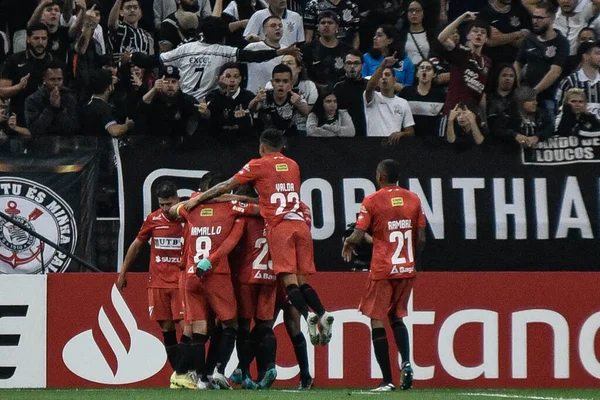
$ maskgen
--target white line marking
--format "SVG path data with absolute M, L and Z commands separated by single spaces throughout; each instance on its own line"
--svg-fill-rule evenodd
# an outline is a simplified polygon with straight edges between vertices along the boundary
M 471 396 L 494 397 L 498 398 L 519 399 L 543 400 L 585 400 L 587 399 L 579 398 L 553 397 L 532 396 L 522 395 L 516 395 L 493 393 L 460 393 L 460 395 Z

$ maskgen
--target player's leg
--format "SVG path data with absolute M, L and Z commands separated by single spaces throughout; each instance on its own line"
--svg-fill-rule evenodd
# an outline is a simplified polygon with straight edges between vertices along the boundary
M 401 367 L 401 372 L 400 389 L 407 390 L 412 387 L 413 379 L 413 373 L 412 366 L 410 362 L 410 344 L 408 330 L 402 318 L 408 315 L 407 307 L 409 298 L 414 284 L 414 278 L 400 279 L 394 280 L 392 284 L 394 288 L 392 300 L 392 305 L 390 308 L 390 323 L 392 327 L 396 344 L 402 360 Z
M 284 322 L 288 336 L 289 336 L 294 348 L 295 355 L 300 369 L 300 381 L 298 387 L 301 390 L 308 390 L 312 388 L 313 383 L 313 379 L 310 374 L 308 361 L 307 344 L 305 337 L 301 330 L 300 319 L 300 315 L 296 309 L 289 304 L 285 304 L 283 308 L 284 314 Z
M 210 339 L 206 359 L 204 375 L 205 381 L 209 383 L 211 382 L 213 373 L 217 364 L 220 352 L 221 341 L 223 333 L 223 328 L 219 320 L 218 322 L 212 312 L 208 322 L 208 330 Z
M 265 320 L 255 319 L 255 328 L 257 331 L 257 335 L 259 338 L 259 344 L 258 353 L 264 358 L 264 367 L 265 371 L 258 385 L 259 388 L 263 389 L 270 388 L 274 382 L 277 376 L 275 361 L 276 360 L 277 342 L 273 330 L 273 320 Z
M 207 385 L 203 379 L 203 374 L 205 370 L 205 346 L 208 339 L 208 325 L 206 320 L 196 320 L 192 322 L 192 339 L 190 345 L 190 355 L 193 362 L 194 369 L 198 378 L 197 385 L 197 389 L 206 389 Z
M 372 341 L 377 362 L 382 372 L 383 381 L 378 388 L 374 389 L 374 391 L 391 391 L 395 390 L 393 383 L 389 353 L 389 346 L 386 334 L 384 320 L 375 319 L 371 319 L 372 337 Z
M 175 370 L 177 366 L 176 360 L 177 350 L 177 344 L 176 329 L 175 322 L 170 320 L 159 320 L 158 323 L 160 327 L 161 331 L 163 335 L 163 340 L 165 348 L 167 354 L 167 358 L 173 370 Z
M 246 362 L 249 357 L 248 351 L 253 347 L 250 343 L 250 330 L 251 320 L 249 319 L 240 317 L 238 320 L 238 326 L 236 344 L 236 349 L 238 357 L 238 365 L 232 374 L 229 378 L 233 383 L 241 384 L 242 382 L 248 374 L 247 368 L 245 371 L 244 365 L 247 363 L 249 365 L 252 361 Z
M 239 363 L 238 367 L 230 377 L 230 380 L 235 383 L 241 384 L 248 375 L 249 366 L 254 358 L 258 344 L 250 335 L 250 330 L 251 322 L 254 317 L 256 309 L 258 292 L 258 285 L 238 283 L 233 282 L 238 308 L 238 315 L 237 350 Z

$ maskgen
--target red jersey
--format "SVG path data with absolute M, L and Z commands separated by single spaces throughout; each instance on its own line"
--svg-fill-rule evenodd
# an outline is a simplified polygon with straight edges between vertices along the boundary
M 180 269 L 184 270 L 186 266 L 188 251 L 188 247 L 185 245 L 188 241 L 191 230 L 190 225 L 187 221 L 184 221 L 183 226 L 183 230 L 182 237 L 183 235 L 182 250 L 182 254 L 181 259 L 182 261 L 180 265 Z M 191 192 L 190 199 L 196 197 L 202 193 L 198 191 Z
M 253 183 L 259 195 L 260 212 L 268 226 L 274 226 L 283 219 L 305 221 L 301 209 L 299 193 L 300 189 L 300 171 L 296 162 L 280 153 L 272 153 L 261 158 L 252 160 L 243 167 L 238 173 L 234 175 L 234 179 L 241 184 Z
M 149 268 L 149 288 L 177 288 L 179 277 L 179 266 L 181 262 L 181 254 L 183 229 L 181 220 L 171 221 L 164 214 L 160 208 L 147 216 L 137 236 L 138 241 L 146 242 L 151 239 L 150 265 Z
M 489 72 L 492 62 L 487 56 L 474 54 L 469 47 L 458 45 L 451 51 L 446 52 L 446 58 L 451 65 L 449 89 L 443 109 L 444 114 L 448 114 L 460 101 L 468 106 L 471 111 L 477 110 L 480 104 L 483 93 L 486 85 Z
M 367 231 L 371 227 L 373 242 L 373 254 L 371 263 L 370 278 L 375 280 L 409 278 L 415 276 L 415 247 L 417 228 L 426 226 L 426 221 L 419 198 L 415 193 L 397 186 L 387 186 L 368 196 L 364 199 L 356 225 L 356 228 Z
M 269 248 L 266 239 L 266 231 L 264 221 L 260 218 L 244 218 L 246 224 L 244 234 L 240 240 L 236 249 L 232 256 L 232 267 L 235 271 L 239 282 L 243 284 L 264 284 L 271 285 L 276 283 L 276 277 L 273 270 L 273 264 L 269 256 Z
M 188 222 L 189 226 L 189 231 L 187 241 L 185 245 L 187 253 L 186 262 L 186 268 L 196 268 L 196 264 L 203 258 L 207 258 L 214 254 L 229 236 L 236 223 L 244 223 L 236 217 L 244 214 L 249 211 L 252 206 L 242 202 L 232 201 L 234 202 L 214 203 L 210 203 L 200 204 L 189 212 L 182 205 L 178 207 L 178 214 Z M 225 256 L 218 258 L 212 262 L 212 268 L 206 273 L 219 274 L 230 274 L 229 259 Z

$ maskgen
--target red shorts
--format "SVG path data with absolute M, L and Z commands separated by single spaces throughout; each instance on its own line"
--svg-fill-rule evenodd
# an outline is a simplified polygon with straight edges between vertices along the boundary
M 189 274 L 186 279 L 185 304 L 185 317 L 186 321 L 206 321 L 215 315 L 221 321 L 227 321 L 235 318 L 237 314 L 237 306 L 233 287 L 230 275 L 218 274 L 208 274 L 199 279 L 193 274 Z
M 309 227 L 303 221 L 287 220 L 283 220 L 279 224 L 267 229 L 267 239 L 270 255 L 273 262 L 274 272 L 277 276 L 281 273 L 288 273 L 300 275 L 309 275 L 315 272 L 313 243 Z
M 367 287 L 360 302 L 359 309 L 362 313 L 372 319 L 380 320 L 384 320 L 390 317 L 401 318 L 407 316 L 407 306 L 409 297 L 413 288 L 415 277 L 411 278 L 383 280 L 368 280 Z
M 236 297 L 238 304 L 238 314 L 239 318 L 250 319 L 255 319 L 267 321 L 272 320 L 274 315 L 276 297 L 277 293 L 277 285 L 249 284 L 243 284 L 239 283 L 235 285 Z
M 179 281 L 179 288 L 181 295 L 182 306 L 184 311 L 185 311 L 185 295 L 187 274 L 185 270 L 182 270 L 180 274 Z M 187 319 L 188 318 L 184 318 L 184 320 L 185 325 L 191 325 L 192 321 Z M 184 317 L 185 317 L 185 312 L 184 313 Z
M 158 321 L 177 321 L 183 319 L 184 315 L 184 310 L 181 298 L 180 290 L 177 288 L 148 288 L 148 293 L 149 315 L 150 319 Z

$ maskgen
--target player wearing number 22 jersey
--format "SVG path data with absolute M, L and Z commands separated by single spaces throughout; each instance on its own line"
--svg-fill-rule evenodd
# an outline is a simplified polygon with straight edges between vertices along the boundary
M 419 197 L 414 193 L 396 185 L 401 171 L 398 162 L 391 160 L 384 160 L 378 164 L 376 178 L 380 190 L 364 198 L 354 232 L 345 241 L 342 255 L 347 262 L 351 260 L 354 247 L 364 238 L 367 230 L 371 230 L 373 245 L 373 254 L 368 282 L 358 309 L 371 319 L 372 339 L 376 357 L 382 371 L 383 383 L 374 391 L 390 391 L 395 389 L 392 378 L 385 327 L 385 320 L 389 318 L 399 352 L 402 358 L 401 389 L 409 389 L 412 385 L 412 369 L 410 364 L 408 332 L 402 318 L 407 315 L 407 304 L 414 282 L 416 272 L 415 259 L 425 243 L 425 232 L 426 222 Z

